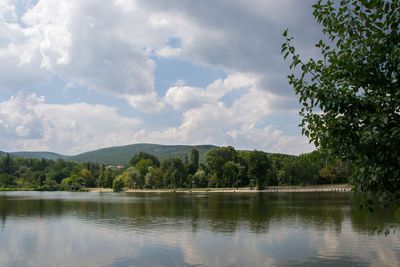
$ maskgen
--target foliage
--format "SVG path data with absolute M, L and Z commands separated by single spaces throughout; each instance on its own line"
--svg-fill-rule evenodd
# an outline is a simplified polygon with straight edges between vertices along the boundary
M 203 187 L 203 188 L 208 186 L 208 178 L 206 174 L 203 170 L 199 170 L 194 174 L 193 178 L 197 187 Z
M 227 161 L 222 167 L 222 178 L 219 182 L 219 185 L 222 186 L 229 186 L 233 187 L 237 186 L 238 178 L 238 173 L 239 171 L 237 165 L 232 161 Z
M 132 145 L 112 147 L 87 152 L 74 156 L 63 156 L 64 159 L 71 161 L 76 161 L 85 162 L 87 161 L 101 163 L 103 162 L 107 164 L 116 165 L 128 165 L 131 158 L 138 153 L 143 152 L 153 155 L 161 161 L 172 158 L 180 158 L 182 161 L 186 156 L 190 154 L 193 147 L 199 151 L 199 161 L 204 162 L 205 153 L 215 146 L 208 145 L 190 146 L 176 145 L 168 145 L 146 144 L 134 144 Z
M 164 160 L 161 164 L 161 168 L 163 173 L 164 173 L 163 178 L 163 182 L 165 187 L 170 187 L 174 188 L 179 187 L 185 187 L 186 185 L 186 176 L 187 178 L 185 167 L 182 162 L 181 159 L 177 158 L 173 158 L 168 160 Z
M 124 184 L 122 179 L 121 176 L 119 176 L 113 180 L 113 190 L 114 192 L 118 192 L 122 191 Z
M 268 169 L 271 167 L 271 162 L 266 153 L 261 151 L 254 151 L 250 153 L 248 165 L 249 167 L 248 171 L 250 177 L 254 177 L 256 179 L 256 183 L 259 190 L 264 188 Z
M 313 6 L 315 19 L 323 26 L 323 33 L 327 35 L 330 41 L 319 41 L 316 45 L 321 51 L 322 58 L 302 61 L 291 42 L 293 38 L 289 38 L 285 30 L 284 35 L 286 41 L 282 46 L 285 59 L 289 54 L 293 55 L 290 67 L 302 66 L 300 75 L 289 75 L 289 81 L 300 97 L 303 132 L 319 148 L 332 157 L 337 157 L 352 164 L 352 172 L 351 181 L 360 191 L 377 193 L 380 201 L 399 205 L 400 197 L 400 118 L 400 25 L 400 0 L 385 1 L 381 0 L 342 0 L 339 5 L 331 1 L 319 1 Z
M 136 163 L 135 167 L 138 171 L 143 180 L 148 171 L 149 167 L 155 167 L 154 161 L 150 159 L 141 159 L 140 161 Z
M 76 174 L 74 174 L 70 177 L 66 178 L 62 180 L 61 185 L 68 186 L 72 186 L 81 187 L 85 186 L 85 178 Z M 47 185 L 47 182 L 46 183 Z
M 104 176 L 103 185 L 104 187 L 111 188 L 112 186 L 113 181 L 115 176 L 115 173 L 114 175 L 111 169 L 106 169 L 104 172 Z
M 230 161 L 237 162 L 237 153 L 236 151 L 233 147 L 229 146 L 228 147 L 214 148 L 207 152 L 206 155 L 206 162 L 208 167 L 210 168 L 211 172 L 217 174 L 218 178 L 222 176 L 222 167 L 226 162 Z
M 130 165 L 133 166 L 135 166 L 139 161 L 144 160 L 151 160 L 154 166 L 159 167 L 160 165 L 160 163 L 158 159 L 154 155 L 144 152 L 139 152 L 138 154 L 134 155 L 130 161 Z
M 5 173 L 4 173 L 0 175 L 0 187 L 5 188 L 11 187 L 16 185 L 15 184 L 16 177 L 13 176 L 9 174 Z
M 285 166 L 285 174 L 286 180 L 289 185 L 295 185 L 300 184 L 305 185 L 316 184 L 318 177 L 319 171 L 320 169 L 317 162 L 313 158 L 313 154 L 312 153 L 308 154 L 302 154 L 293 161 L 286 165 Z
M 173 158 L 163 161 L 158 168 L 151 159 L 144 159 L 138 162 L 135 167 L 131 166 L 123 171 L 89 162 L 71 162 L 63 159 L 53 160 L 12 157 L 6 158 L 6 153 L 0 158 L 0 162 L 4 162 L 5 157 L 10 163 L 10 174 L 4 173 L 4 168 L 0 170 L 0 187 L 27 188 L 37 188 L 37 190 L 76 190 L 85 186 L 89 187 L 98 186 L 112 188 L 115 176 L 122 181 L 124 188 L 189 188 L 193 186 L 198 187 L 243 187 L 250 186 L 250 180 L 255 178 L 255 170 L 261 169 L 258 181 L 258 185 L 284 185 L 288 184 L 291 173 L 298 178 L 290 180 L 292 184 L 296 185 L 305 183 L 297 177 L 302 177 L 302 172 L 306 172 L 307 168 L 299 167 L 291 172 L 291 163 L 296 162 L 297 166 L 315 164 L 317 167 L 315 171 L 317 178 L 307 183 L 331 183 L 346 182 L 346 176 L 347 170 L 341 160 L 325 162 L 325 157 L 319 152 L 308 153 L 299 157 L 276 155 L 269 156 L 263 152 L 237 151 L 232 147 L 217 149 L 208 156 L 208 167 L 200 162 L 197 172 L 195 166 L 192 162 L 185 165 L 180 158 Z M 267 169 L 263 160 L 255 161 L 254 154 L 260 154 L 264 160 L 273 162 Z M 299 161 L 306 157 L 309 161 Z
M 194 166 L 196 169 L 197 171 L 199 164 L 199 150 L 194 147 L 193 147 L 191 151 L 191 162 Z

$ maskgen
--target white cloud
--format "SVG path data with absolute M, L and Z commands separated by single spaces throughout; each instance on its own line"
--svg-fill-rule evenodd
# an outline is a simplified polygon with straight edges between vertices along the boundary
M 0 3 L 0 89 L 15 92 L 32 90 L 54 77 L 73 87 L 92 90 L 125 99 L 131 106 L 145 113 L 158 113 L 161 119 L 168 119 L 172 107 L 175 114 L 181 114 L 182 123 L 161 129 L 153 128 L 138 129 L 125 126 L 138 124 L 138 120 L 119 116 L 114 108 L 80 103 L 65 105 L 53 105 L 34 95 L 19 95 L 1 104 L 13 105 L 11 110 L 17 110 L 19 115 L 28 114 L 26 118 L 19 119 L 5 111 L 0 126 L 5 131 L 1 138 L 14 135 L 14 147 L 32 149 L 39 147 L 72 153 L 86 148 L 128 143 L 137 141 L 173 143 L 211 143 L 219 145 L 232 144 L 240 147 L 284 151 L 299 151 L 291 145 L 304 139 L 283 132 L 274 125 L 263 122 L 268 115 L 279 113 L 296 113 L 298 107 L 296 99 L 286 80 L 287 66 L 280 55 L 281 35 L 285 28 L 302 31 L 300 41 L 315 36 L 315 25 L 308 22 L 312 19 L 310 6 L 298 1 L 230 1 L 229 6 L 225 0 L 207 1 L 172 1 L 116 0 L 112 1 L 40 0 L 19 18 L 15 3 L 8 0 Z M 218 79 L 203 88 L 180 82 L 169 88 L 165 94 L 155 91 L 155 79 L 156 61 L 152 56 L 178 59 L 224 71 L 228 76 L 224 79 Z M 85 116 L 80 117 L 71 109 L 96 111 L 110 119 L 111 128 L 105 127 L 104 119 L 95 113 L 85 112 Z M 64 123 L 58 122 L 52 114 L 59 116 Z M 301 145 L 303 150 L 312 146 Z M 115 123 L 121 120 L 127 125 Z
M 77 103 L 66 105 L 46 104 L 44 97 L 39 97 L 34 94 L 20 94 L 5 101 L 0 103 L 0 139 L 6 138 L 7 142 L 5 150 L 47 150 L 73 154 L 74 153 L 82 152 L 101 147 L 126 144 L 131 143 L 131 136 L 141 122 L 140 120 L 120 116 L 115 108 L 99 105 L 92 105 L 84 103 Z
M 146 113 L 158 113 L 164 110 L 165 108 L 165 103 L 164 103 L 158 99 L 156 94 L 157 93 L 153 92 L 152 93 L 144 95 L 126 95 L 124 96 L 130 104 L 131 105 L 136 108 Z
M 185 86 L 176 86 L 168 89 L 168 90 L 165 96 L 165 101 L 169 104 L 174 107 L 174 109 L 180 111 L 198 107 L 204 104 L 213 102 L 215 100 L 212 95 L 208 94 L 203 89 L 195 87 Z
M 255 86 L 255 79 L 249 75 L 238 73 L 230 74 L 226 79 L 220 79 L 216 80 L 210 84 L 204 89 L 198 87 L 194 87 L 181 85 L 170 87 L 166 93 L 164 100 L 167 104 L 171 105 L 175 110 L 182 111 L 200 107 L 205 104 L 218 104 L 218 101 L 227 94 L 234 90 L 246 88 L 245 89 L 251 88 Z

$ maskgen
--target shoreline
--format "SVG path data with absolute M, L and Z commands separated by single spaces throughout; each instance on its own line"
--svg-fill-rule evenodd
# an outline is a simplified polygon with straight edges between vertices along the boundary
M 279 193 L 292 192 L 352 192 L 353 186 L 345 184 L 341 184 L 339 185 L 329 185 L 301 186 L 270 186 L 263 190 L 260 190 L 248 188 L 203 188 L 185 189 L 181 188 L 175 189 L 124 189 L 120 192 L 127 193 L 256 193 L 263 192 L 270 193 L 275 192 Z M 89 192 L 113 192 L 113 189 L 109 188 L 87 188 Z

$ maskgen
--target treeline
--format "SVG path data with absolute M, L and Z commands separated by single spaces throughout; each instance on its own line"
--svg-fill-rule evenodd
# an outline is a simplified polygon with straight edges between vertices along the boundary
M 85 187 L 113 187 L 116 192 L 124 188 L 138 189 L 143 188 L 149 189 L 160 188 L 201 188 L 224 187 L 255 187 L 262 189 L 268 186 L 285 185 L 308 185 L 323 184 L 346 183 L 349 171 L 345 164 L 339 160 L 327 162 L 324 157 L 319 151 L 303 154 L 297 157 L 283 154 L 267 154 L 261 151 L 238 151 L 231 147 L 213 148 L 206 153 L 205 164 L 199 162 L 199 152 L 195 147 L 184 160 L 177 158 L 168 159 L 161 162 L 154 156 L 142 151 L 131 158 L 129 166 L 120 169 L 102 164 L 87 162 L 72 162 L 61 159 L 56 160 L 13 158 L 8 154 L 0 160 L 0 188 L 21 188 L 28 187 L 40 190 L 75 190 Z

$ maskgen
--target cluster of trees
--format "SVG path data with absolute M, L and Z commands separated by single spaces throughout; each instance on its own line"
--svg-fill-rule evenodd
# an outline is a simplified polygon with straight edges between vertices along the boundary
M 184 160 L 177 158 L 168 159 L 161 162 L 153 155 L 143 152 L 136 154 L 131 160 L 129 166 L 122 170 L 108 168 L 103 164 L 87 162 L 82 163 L 66 161 L 61 159 L 57 160 L 13 158 L 8 155 L 0 159 L 0 187 L 34 187 L 45 190 L 55 190 L 78 189 L 82 187 L 113 187 L 116 192 L 124 188 L 145 188 L 149 189 L 158 188 L 196 188 L 219 187 L 256 187 L 261 189 L 267 186 L 282 185 L 303 185 L 341 183 L 347 182 L 348 168 L 339 160 L 327 163 L 325 159 L 320 152 L 316 151 L 298 156 L 298 157 L 280 154 L 270 154 L 260 151 L 237 151 L 232 146 L 211 149 L 206 154 L 205 163 L 199 162 L 199 151 L 194 147 L 189 157 Z
M 25 158 L 17 157 L 13 158 L 8 153 L 4 157 L 0 158 L 0 187 L 5 188 L 22 188 L 26 187 L 35 188 L 43 190 L 55 190 L 62 189 L 98 186 L 97 179 L 100 168 L 98 164 L 89 162 L 81 163 L 68 161 L 61 159 L 55 160 Z

